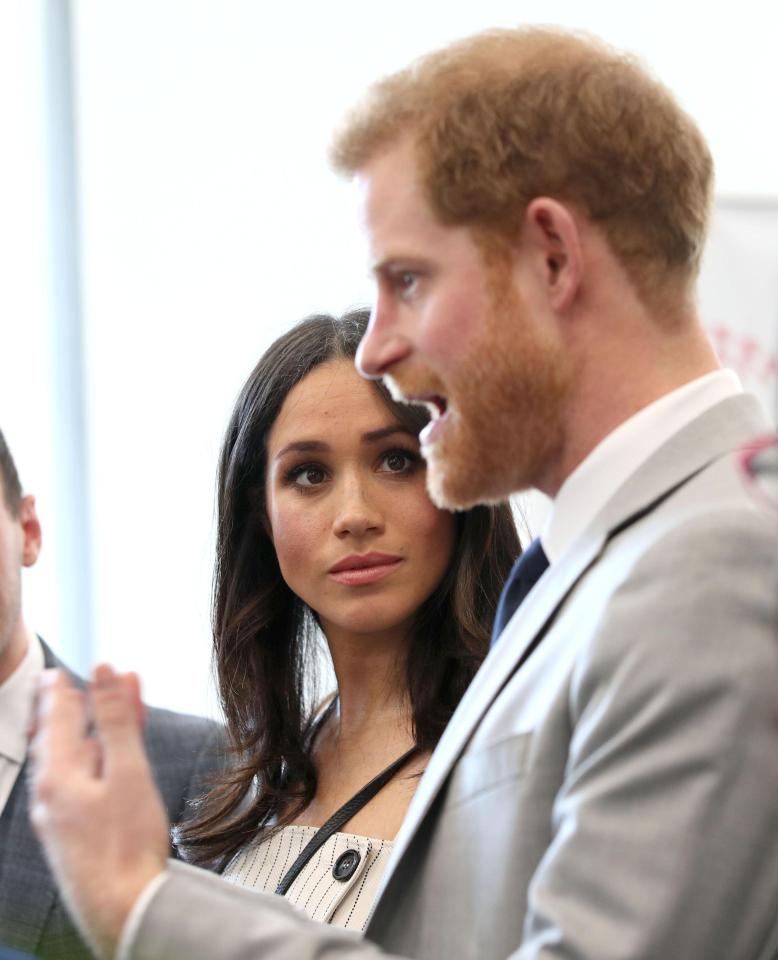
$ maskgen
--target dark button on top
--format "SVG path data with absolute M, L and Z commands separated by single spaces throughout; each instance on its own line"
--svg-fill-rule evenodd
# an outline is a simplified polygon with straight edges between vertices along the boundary
M 337 858 L 332 870 L 332 874 L 335 879 L 345 882 L 352 877 L 361 859 L 360 853 L 354 849 L 348 849 Z

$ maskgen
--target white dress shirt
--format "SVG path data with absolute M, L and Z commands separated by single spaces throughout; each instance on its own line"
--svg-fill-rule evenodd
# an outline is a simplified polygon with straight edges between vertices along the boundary
M 717 370 L 687 383 L 650 404 L 621 424 L 601 441 L 563 483 L 555 498 L 541 535 L 541 542 L 550 563 L 554 563 L 572 546 L 591 520 L 606 504 L 616 491 L 659 447 L 688 423 L 724 399 L 744 391 L 736 374 L 730 370 Z
M 44 668 L 44 655 L 40 640 L 32 634 L 25 657 L 8 679 L 0 685 L 0 815 L 4 809 L 25 759 L 27 750 L 28 729 L 31 716 L 34 686 L 38 675 Z

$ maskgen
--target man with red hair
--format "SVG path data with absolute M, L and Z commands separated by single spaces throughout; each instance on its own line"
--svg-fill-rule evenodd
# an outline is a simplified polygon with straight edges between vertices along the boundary
M 711 200 L 712 162 L 700 132 L 664 88 L 634 61 L 592 40 L 548 29 L 490 31 L 436 52 L 375 86 L 335 141 L 334 163 L 357 180 L 378 296 L 357 363 L 367 376 L 384 378 L 399 398 L 429 405 L 434 418 L 421 436 L 431 494 L 439 505 L 458 509 L 537 486 L 554 500 L 550 521 L 516 566 L 498 611 L 493 648 L 433 754 L 408 811 L 364 941 L 304 921 L 280 899 L 227 888 L 218 878 L 165 862 L 162 830 L 142 777 L 143 759 L 132 714 L 133 682 L 102 668 L 96 678 L 95 705 L 105 758 L 119 767 L 102 775 L 90 770 L 79 728 L 83 707 L 60 679 L 49 684 L 43 698 L 36 823 L 81 922 L 103 954 L 156 960 L 177 955 L 192 958 L 410 957 L 539 960 L 773 960 L 778 953 L 778 806 L 776 582 L 778 523 L 745 492 L 734 451 L 768 426 L 756 403 L 719 364 L 696 314 L 694 289 Z M 118 853 L 102 865 L 77 824 L 83 806 Z M 78 781 L 64 788 L 65 770 Z

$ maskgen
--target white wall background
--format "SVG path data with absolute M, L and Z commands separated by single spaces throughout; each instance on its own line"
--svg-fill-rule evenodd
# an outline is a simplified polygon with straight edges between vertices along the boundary
M 57 541 L 57 518 L 68 505 L 57 501 L 58 439 L 69 432 L 60 419 L 50 292 L 53 260 L 45 189 L 52 103 L 46 94 L 42 26 L 59 0 L 0 0 L 0 102 L 5 144 L 0 181 L 0 252 L 9 268 L 0 286 L 0 422 L 14 448 L 27 488 L 38 492 L 49 538 L 45 555 L 26 583 L 28 618 L 80 669 L 98 657 L 141 671 L 149 701 L 196 712 L 213 711 L 207 667 L 214 468 L 220 437 L 233 397 L 266 344 L 294 320 L 312 310 L 340 310 L 371 295 L 349 190 L 328 171 L 325 152 L 333 126 L 369 81 L 435 45 L 485 26 L 540 22 L 585 28 L 644 57 L 697 119 L 717 159 L 719 193 L 743 198 L 778 197 L 778 126 L 774 119 L 778 72 L 775 5 L 746 0 L 735 8 L 694 2 L 633 5 L 612 0 L 425 4 L 400 0 L 384 5 L 337 0 L 271 6 L 246 0 L 73 0 L 72 25 L 79 266 L 84 348 L 83 458 L 88 496 L 86 586 L 75 576 L 67 542 Z M 775 234 L 768 228 L 752 240 L 769 264 L 759 283 L 734 287 L 726 249 L 713 266 L 711 294 L 702 304 L 716 327 L 731 326 L 739 340 L 755 336 L 759 354 L 769 364 L 778 328 L 777 317 L 758 312 L 758 335 L 741 327 L 751 294 L 778 289 Z M 63 611 L 63 596 L 82 589 L 90 612 L 81 631 Z M 741 250 L 739 220 L 733 243 Z
M 57 410 L 55 384 L 60 381 L 61 359 L 56 348 L 55 324 L 60 315 L 54 300 L 59 272 L 55 266 L 54 241 L 60 207 L 55 201 L 52 178 L 53 131 L 49 119 L 47 87 L 50 77 L 46 53 L 45 7 L 36 0 L 0 0 L 0 321 L 0 424 L 29 490 L 37 495 L 40 510 L 46 518 L 43 561 L 25 577 L 26 605 L 39 631 L 56 638 L 62 624 L 72 625 L 73 640 L 80 631 L 79 619 L 70 604 L 77 590 L 68 588 L 64 564 L 69 519 L 73 512 L 58 481 L 57 452 L 70 428 L 63 410 Z M 77 570 L 73 581 L 80 584 Z

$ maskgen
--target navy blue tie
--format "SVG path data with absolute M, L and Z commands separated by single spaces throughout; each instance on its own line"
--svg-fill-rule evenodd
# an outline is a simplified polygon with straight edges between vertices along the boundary
M 490 645 L 494 646 L 508 621 L 549 565 L 549 561 L 544 551 L 539 538 L 536 538 L 516 561 L 502 591 L 494 621 Z

